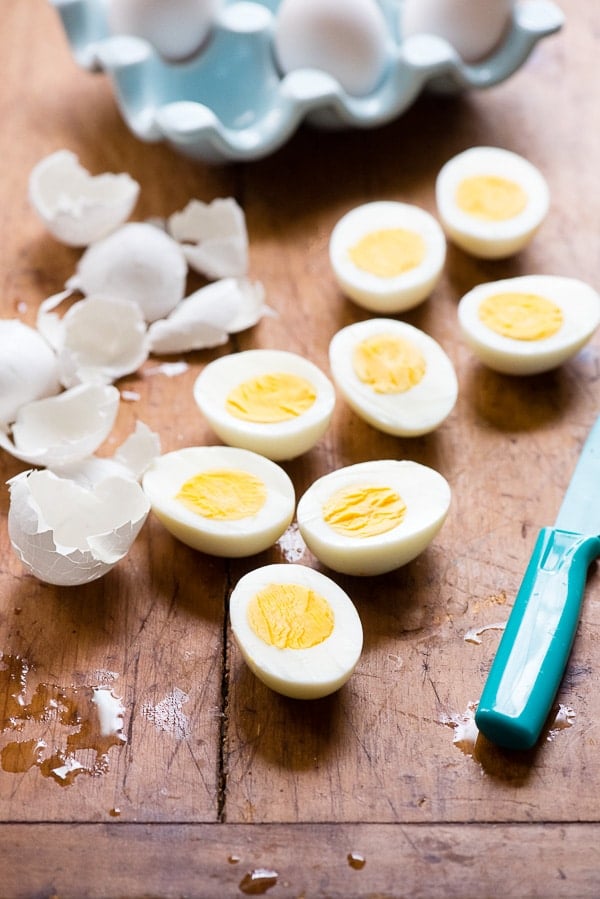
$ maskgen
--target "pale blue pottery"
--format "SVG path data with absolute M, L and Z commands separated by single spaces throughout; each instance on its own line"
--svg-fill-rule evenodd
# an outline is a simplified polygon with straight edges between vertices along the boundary
M 390 62 L 378 88 L 365 97 L 350 97 L 333 78 L 320 71 L 306 69 L 283 76 L 277 69 L 272 48 L 274 17 L 280 0 L 254 0 L 250 2 L 226 1 L 207 46 L 190 61 L 171 63 L 161 58 L 146 41 L 132 37 L 109 35 L 103 0 L 49 0 L 59 13 L 77 62 L 86 69 L 104 71 L 111 80 L 120 110 L 131 131 L 143 141 L 167 141 L 183 154 L 209 162 L 241 161 L 264 157 L 285 143 L 304 119 L 320 127 L 374 127 L 398 117 L 426 87 L 450 92 L 490 87 L 508 78 L 524 63 L 538 40 L 559 30 L 563 23 L 563 13 L 551 0 L 521 0 L 516 4 L 509 31 L 501 46 L 482 63 L 466 65 L 446 41 L 428 34 L 402 39 L 397 25 L 402 0 L 380 0 L 390 29 Z

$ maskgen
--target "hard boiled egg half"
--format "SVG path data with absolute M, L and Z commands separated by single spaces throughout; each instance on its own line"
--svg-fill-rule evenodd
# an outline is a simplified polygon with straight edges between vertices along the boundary
M 497 147 L 473 147 L 449 160 L 441 169 L 436 180 L 436 198 L 439 216 L 446 234 L 458 246 L 475 256 L 483 258 L 503 258 L 518 252 L 530 241 L 546 216 L 549 206 L 549 190 L 545 179 L 536 167 L 518 154 Z
M 197 378 L 194 387 L 194 397 L 198 406 L 218 436 L 227 444 L 248 449 L 274 460 L 291 459 L 307 451 L 323 436 L 330 422 L 335 402 L 335 392 L 332 384 L 316 365 L 299 355 L 285 351 L 256 349 L 225 356 L 208 364 Z
M 335 334 L 330 344 L 330 363 L 332 375 L 336 385 L 352 409 L 362 418 L 374 427 L 384 432 L 399 436 L 417 436 L 434 430 L 451 412 L 457 399 L 458 383 L 452 362 L 438 343 L 428 335 L 407 323 L 392 319 L 371 319 L 345 327 Z
M 295 497 L 293 485 L 287 474 L 275 463 L 258 454 L 242 449 L 218 446 L 182 448 L 158 457 L 144 475 L 142 485 L 154 513 L 174 537 L 195 549 L 218 556 L 241 557 L 259 553 L 275 543 L 291 522 L 294 513 Z
M 412 205 L 393 201 L 378 201 L 359 206 L 345 214 L 335 225 L 330 238 L 329 253 L 334 275 L 342 291 L 359 305 L 371 311 L 382 313 L 396 313 L 412 308 L 428 297 L 439 279 L 445 261 L 446 247 L 445 237 L 437 221 L 426 211 Z
M 479 359 L 491 368 L 503 373 L 519 375 L 537 374 L 559 366 L 579 351 L 591 337 L 600 323 L 600 296 L 594 289 L 580 280 L 548 275 L 533 275 L 519 277 L 478 285 L 461 299 L 458 308 L 459 323 L 465 340 Z
M 247 664 L 257 677 L 272 689 L 287 696 L 300 699 L 311 699 L 325 696 L 339 689 L 350 677 L 360 657 L 363 640 L 363 632 L 358 612 L 347 594 L 327 576 L 308 567 L 295 564 L 274 564 L 251 571 L 238 582 L 230 597 L 230 621 L 234 637 Z
M 423 552 L 439 531 L 447 515 L 451 497 L 450 487 L 443 476 L 427 466 L 407 460 L 379 460 L 354 464 L 325 475 L 311 485 L 298 502 L 297 519 L 300 532 L 309 549 L 321 562 L 337 572 L 358 576 L 383 574 L 407 563 Z

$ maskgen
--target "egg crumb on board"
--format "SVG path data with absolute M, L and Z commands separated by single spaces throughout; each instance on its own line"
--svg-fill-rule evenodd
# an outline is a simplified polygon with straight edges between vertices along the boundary
M 547 182 L 538 169 L 523 157 L 511 151 L 496 147 L 472 147 L 452 158 L 439 171 L 435 185 L 438 213 L 443 227 L 449 239 L 464 250 L 477 257 L 493 259 L 507 257 L 516 253 L 528 244 L 541 225 L 549 209 L 550 197 Z
M 203 446 L 179 449 L 156 458 L 143 476 L 142 486 L 154 513 L 171 534 L 189 546 L 202 552 L 225 557 L 243 557 L 261 552 L 274 544 L 285 531 L 293 517 L 295 501 L 294 487 L 286 472 L 275 463 L 261 455 L 244 449 L 219 446 Z
M 478 285 L 461 298 L 458 307 L 458 320 L 465 341 L 476 356 L 489 367 L 502 373 L 518 375 L 538 374 L 559 366 L 577 353 L 590 339 L 600 323 L 600 295 L 591 286 L 577 279 L 548 275 L 528 275 Z
M 423 552 L 439 531 L 448 513 L 451 497 L 450 486 L 443 476 L 429 467 L 407 460 L 379 460 L 354 464 L 329 473 L 316 480 L 300 498 L 297 508 L 297 521 L 300 532 L 308 547 L 318 560 L 333 570 L 348 575 L 367 576 L 387 573 L 407 563 Z
M 294 458 L 311 449 L 324 434 L 329 426 L 335 403 L 335 392 L 332 384 L 318 367 L 300 355 L 286 351 L 263 349 L 254 349 L 224 356 L 207 364 L 196 380 L 193 393 L 198 407 L 217 435 L 227 444 L 251 450 L 276 461 Z
M 229 608 L 231 628 L 236 642 L 247 665 L 260 680 L 273 690 L 289 697 L 301 699 L 315 699 L 335 692 L 350 678 L 361 655 L 363 640 L 363 631 L 359 615 L 349 596 L 329 577 L 309 567 L 297 564 L 273 564 L 253 570 L 239 580 L 231 594 Z
M 380 313 L 397 313 L 414 307 L 430 295 L 438 281 L 444 265 L 446 253 L 446 240 L 440 225 L 427 211 L 412 205 L 395 201 L 376 201 L 355 207 L 344 215 L 333 228 L 329 243 L 329 256 L 335 278 L 341 290 L 363 308 Z
M 329 353 L 331 372 L 335 384 L 355 413 L 375 428 L 391 435 L 410 437 L 431 432 L 441 424 L 454 408 L 458 393 L 458 382 L 452 362 L 440 345 L 431 337 L 410 324 L 393 319 L 374 318 L 347 326 L 336 333 L 330 343 Z

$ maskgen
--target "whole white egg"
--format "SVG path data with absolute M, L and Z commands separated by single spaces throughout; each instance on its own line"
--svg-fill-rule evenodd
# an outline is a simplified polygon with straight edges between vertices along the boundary
M 225 443 L 257 452 L 273 460 L 291 459 L 311 449 L 328 429 L 335 403 L 335 392 L 332 384 L 316 365 L 298 354 L 279 350 L 255 349 L 224 356 L 208 364 L 197 378 L 194 387 L 194 398 L 200 410 L 215 432 Z
M 433 34 L 446 40 L 466 62 L 475 62 L 485 58 L 499 45 L 506 34 L 510 23 L 514 0 L 403 0 L 401 16 L 401 33 L 404 38 L 419 34 Z
M 176 450 L 158 457 L 144 474 L 142 485 L 154 513 L 172 535 L 194 549 L 214 555 L 234 558 L 256 554 L 272 546 L 284 532 L 293 518 L 295 502 L 294 488 L 289 477 L 278 465 L 262 456 L 247 450 L 220 446 L 201 446 Z
M 131 35 L 143 38 L 153 45 L 159 54 L 170 60 L 184 59 L 200 48 L 211 28 L 223 0 L 108 0 L 107 13 L 109 27 L 113 33 Z
M 375 0 L 282 0 L 276 14 L 274 37 L 274 47 L 276 59 L 282 71 L 288 73 L 298 69 L 313 68 L 326 72 L 336 79 L 347 93 L 358 96 L 369 94 L 381 80 L 388 64 L 390 35 L 381 8 Z
M 256 676 L 270 688 L 286 696 L 301 699 L 319 698 L 337 690 L 349 679 L 361 655 L 363 640 L 362 625 L 356 608 L 346 593 L 327 576 L 308 567 L 296 564 L 274 564 L 251 571 L 238 582 L 230 596 L 230 619 L 233 635 L 247 664 Z
M 356 207 L 344 215 L 333 228 L 329 244 L 330 260 L 335 278 L 342 291 L 362 307 L 374 312 L 393 314 L 412 308 L 429 296 L 441 275 L 446 255 L 446 241 L 440 225 L 427 211 L 412 205 L 394 201 L 376 201 Z
M 393 570 L 407 563 L 423 552 L 439 531 L 447 515 L 451 498 L 450 487 L 444 477 L 433 469 L 415 462 L 403 460 L 378 460 L 355 464 L 324 475 L 312 484 L 302 496 L 297 506 L 297 522 L 301 534 L 311 552 L 325 565 L 338 572 L 355 576 L 379 575 Z
M 498 147 L 473 147 L 455 156 L 442 167 L 436 179 L 436 199 L 439 217 L 446 234 L 455 244 L 474 256 L 484 258 L 503 258 L 518 252 L 530 241 L 542 223 L 548 211 L 550 198 L 547 182 L 534 165 L 516 153 Z
M 548 275 L 531 275 L 502 280 L 479 285 L 463 296 L 458 305 L 458 319 L 464 339 L 477 357 L 490 368 L 503 373 L 519 375 L 537 374 L 559 366 L 577 353 L 592 336 L 600 323 L 600 296 L 591 286 L 577 279 Z
M 371 319 L 347 326 L 336 333 L 330 343 L 330 364 L 333 380 L 349 405 L 360 417 L 379 430 L 397 436 L 412 437 L 434 431 L 450 413 L 456 402 L 458 391 L 458 382 L 452 362 L 440 345 L 431 337 L 410 324 L 393 319 Z

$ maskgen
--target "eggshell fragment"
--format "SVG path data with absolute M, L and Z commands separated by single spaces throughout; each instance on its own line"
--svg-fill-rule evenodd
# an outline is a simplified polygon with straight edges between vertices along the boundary
M 190 266 L 196 271 L 210 279 L 217 279 L 229 277 L 240 277 L 246 274 L 248 266 L 248 236 L 243 210 L 233 198 L 217 198 L 209 204 L 194 199 L 180 212 L 175 213 L 168 218 L 167 227 L 168 231 L 174 239 L 183 244 L 183 251 Z
M 34 209 L 52 235 L 58 240 L 70 246 L 85 246 L 104 237 L 127 219 L 135 206 L 140 190 L 139 184 L 127 174 L 104 174 L 93 176 L 79 164 L 77 155 L 67 150 L 59 150 L 41 160 L 32 170 L 29 180 L 29 198 Z
M 184 296 L 187 273 L 187 264 L 182 250 L 178 243 L 160 229 L 147 223 L 135 222 L 126 224 L 103 239 L 91 245 L 84 253 L 79 262 L 76 273 L 67 283 L 67 288 L 76 289 L 89 296 L 99 296 L 131 301 L 139 306 L 146 321 L 150 322 L 168 315 Z
M 34 329 L 17 319 L 1 319 L 0 324 L 0 424 L 8 424 L 14 420 L 20 407 L 32 401 L 51 396 L 59 392 L 60 388 L 58 362 L 55 354 L 42 335 Z
M 159 436 L 142 422 L 138 420 L 135 430 L 118 448 L 112 457 L 101 457 L 93 455 L 66 465 L 61 466 L 59 472 L 61 477 L 68 478 L 85 487 L 93 487 L 109 476 L 128 477 L 140 482 L 143 475 L 160 453 L 161 449 Z
M 9 537 L 15 551 L 28 571 L 42 581 L 63 586 L 83 584 L 101 577 L 126 555 L 147 517 L 149 504 L 139 484 L 130 478 L 109 477 L 90 490 L 46 470 L 24 472 L 10 481 L 10 504 L 8 518 Z
M 12 441 L 6 431 L 0 431 L 0 445 L 13 456 L 33 465 L 50 467 L 56 469 L 87 457 L 93 453 L 109 435 L 118 412 L 119 392 L 114 386 L 97 384 L 82 384 L 69 389 L 55 396 L 31 402 L 20 408 L 12 428 Z

